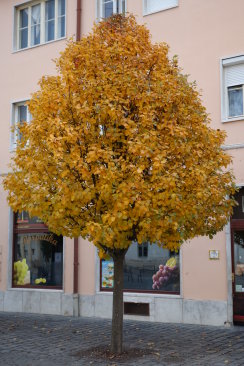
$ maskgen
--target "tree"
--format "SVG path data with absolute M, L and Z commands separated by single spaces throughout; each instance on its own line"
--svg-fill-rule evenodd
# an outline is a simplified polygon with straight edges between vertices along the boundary
M 189 83 L 178 67 L 177 58 L 169 59 L 167 44 L 152 44 L 147 27 L 137 24 L 133 16 L 115 15 L 94 26 L 93 32 L 78 42 L 69 41 L 67 47 L 56 62 L 57 76 L 43 77 L 40 82 L 40 90 L 33 94 L 28 106 L 32 116 L 31 124 L 19 125 L 21 138 L 12 161 L 12 170 L 5 179 L 4 186 L 9 191 L 8 200 L 13 210 L 25 210 L 34 216 L 39 216 L 53 232 L 67 236 L 88 238 L 99 250 L 101 256 L 108 255 L 114 259 L 114 290 L 113 295 L 112 352 L 122 352 L 123 302 L 123 265 L 124 257 L 132 241 L 156 243 L 160 246 L 176 251 L 184 241 L 199 235 L 207 235 L 211 237 L 224 226 L 232 210 L 234 186 L 232 174 L 227 168 L 231 158 L 220 148 L 226 135 L 222 131 L 210 129 L 208 117 L 199 97 L 195 84 Z

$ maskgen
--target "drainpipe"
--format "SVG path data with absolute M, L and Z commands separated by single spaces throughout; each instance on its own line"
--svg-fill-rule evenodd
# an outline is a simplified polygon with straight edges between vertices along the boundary
M 79 255 L 78 238 L 74 238 L 74 259 L 73 280 L 73 314 L 78 317 L 80 312 L 79 311 L 79 295 L 78 287 L 79 270 L 78 272 L 79 264 Z M 81 38 L 81 0 L 77 0 L 76 22 L 76 41 L 79 41 Z
M 81 38 L 81 0 L 77 0 L 77 13 L 76 30 L 76 41 L 79 41 Z
M 74 259 L 73 278 L 73 315 L 77 317 L 79 316 L 79 301 L 78 282 L 78 273 L 79 261 L 78 257 L 79 251 L 78 242 L 78 238 L 74 238 Z

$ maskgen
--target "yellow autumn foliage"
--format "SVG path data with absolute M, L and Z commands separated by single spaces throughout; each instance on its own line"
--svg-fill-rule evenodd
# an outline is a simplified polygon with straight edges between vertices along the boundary
M 3 182 L 8 194 L 8 201 L 13 210 L 27 210 L 31 215 L 40 217 L 53 232 L 67 236 L 88 238 L 101 250 L 101 258 L 115 249 L 127 249 L 133 240 L 140 242 L 148 241 L 173 250 L 177 249 L 183 241 L 199 235 L 212 235 L 222 229 L 231 213 L 234 202 L 230 197 L 234 192 L 233 175 L 228 169 L 230 158 L 221 148 L 226 133 L 210 128 L 207 112 L 202 104 L 195 85 L 190 83 L 178 67 L 176 58 L 169 60 L 167 44 L 153 44 L 146 26 L 138 25 L 134 17 L 116 15 L 95 25 L 93 31 L 79 42 L 69 41 L 66 48 L 57 61 L 57 76 L 46 76 L 41 79 L 39 90 L 32 97 L 28 105 L 32 116 L 32 122 L 19 128 L 22 136 L 12 160 L 11 171 Z

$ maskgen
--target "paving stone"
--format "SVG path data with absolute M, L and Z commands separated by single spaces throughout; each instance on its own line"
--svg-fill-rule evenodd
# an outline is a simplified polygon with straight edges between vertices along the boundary
M 99 365 L 103 366 L 122 365 L 130 366 L 134 365 L 147 366 L 159 365 L 164 366 L 222 366 L 226 365 L 237 366 L 244 366 L 244 327 L 219 327 L 179 324 L 143 322 L 124 320 L 124 345 L 125 349 L 135 348 L 148 349 L 151 353 L 142 357 L 133 359 L 114 361 L 81 356 L 76 356 L 79 352 L 102 346 L 109 347 L 111 330 L 111 320 L 92 318 L 79 318 L 50 315 L 26 314 L 0 312 L 0 366 L 62 366 Z

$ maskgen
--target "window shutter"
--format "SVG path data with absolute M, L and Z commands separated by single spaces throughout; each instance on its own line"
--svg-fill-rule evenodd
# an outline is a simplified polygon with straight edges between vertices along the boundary
M 236 85 L 240 85 L 244 84 L 244 64 L 237 64 L 235 65 L 226 67 L 225 70 L 225 81 L 226 87 L 234 86 Z

